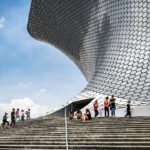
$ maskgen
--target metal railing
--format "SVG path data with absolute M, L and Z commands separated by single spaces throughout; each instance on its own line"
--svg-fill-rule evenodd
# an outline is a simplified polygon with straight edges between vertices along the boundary
M 66 144 L 66 150 L 68 150 L 68 133 L 67 120 L 67 115 L 66 106 L 65 109 L 65 132 Z

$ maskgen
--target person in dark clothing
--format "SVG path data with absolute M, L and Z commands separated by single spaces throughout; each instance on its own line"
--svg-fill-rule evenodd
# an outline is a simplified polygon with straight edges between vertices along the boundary
M 82 119 L 82 112 L 78 109 L 76 114 L 75 114 L 77 118 L 78 119 Z
M 127 116 L 131 117 L 131 106 L 130 108 L 131 101 L 128 101 L 127 108 L 126 106 L 127 110 L 127 114 L 124 116 L 127 117 Z
M 114 95 L 112 95 L 110 100 L 110 104 L 111 108 L 110 107 L 111 111 L 111 117 L 115 117 L 115 111 L 116 107 L 115 104 L 116 106 L 115 101 L 116 101 L 114 97 Z
M 72 110 L 71 108 L 68 114 L 69 120 L 72 120 L 74 117 L 74 112 Z
M 3 122 L 2 127 L 4 127 L 6 123 L 7 123 L 9 127 L 9 122 L 7 120 L 8 117 L 6 116 L 8 115 L 5 111 L 5 115 L 3 117 Z
M 86 120 L 91 120 L 92 119 L 91 114 L 89 109 L 86 109 L 86 113 L 85 113 L 83 118 L 82 119 L 84 123 Z
M 16 122 L 15 119 L 15 109 L 13 109 L 11 113 L 11 122 L 10 126 L 12 127 L 13 126 L 14 127 Z

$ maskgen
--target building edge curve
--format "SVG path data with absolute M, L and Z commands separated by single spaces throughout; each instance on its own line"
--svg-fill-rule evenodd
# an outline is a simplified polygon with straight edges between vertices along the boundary
M 150 11 L 150 5 L 148 1 L 137 1 L 123 0 L 119 1 L 113 0 L 89 0 L 88 2 L 85 0 L 53 0 L 49 1 L 43 0 L 32 0 L 28 24 L 27 28 L 30 35 L 36 39 L 46 42 L 56 47 L 69 57 L 79 68 L 87 79 L 88 84 L 83 91 L 72 100 L 72 102 L 79 101 L 85 99 L 99 99 L 100 105 L 102 108 L 104 97 L 111 95 L 115 95 L 117 99 L 117 107 L 120 109 L 125 106 L 127 101 L 131 100 L 134 106 L 149 106 L 150 98 L 150 38 Z

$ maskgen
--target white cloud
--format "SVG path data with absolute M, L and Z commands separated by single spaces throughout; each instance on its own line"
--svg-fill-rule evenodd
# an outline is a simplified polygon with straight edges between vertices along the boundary
M 4 25 L 3 24 L 6 19 L 3 17 L 1 18 L 0 19 L 0 29 L 4 27 Z
M 3 24 L 0 24 L 0 29 L 3 28 Z
M 44 92 L 48 91 L 47 90 L 43 88 L 43 89 L 40 90 L 41 93 Z
M 2 118 L 2 115 L 6 112 L 8 112 L 9 116 L 10 119 L 10 113 L 12 109 L 13 108 L 17 109 L 18 107 L 21 111 L 22 109 L 26 111 L 26 110 L 30 108 L 31 112 L 31 117 L 34 118 L 38 117 L 45 114 L 49 111 L 49 108 L 45 106 L 40 106 L 42 105 L 35 104 L 33 100 L 29 98 L 25 98 L 21 99 L 12 99 L 10 103 L 0 103 L 0 118 Z
M 6 20 L 5 19 L 3 16 L 0 20 L 0 23 L 2 23 Z

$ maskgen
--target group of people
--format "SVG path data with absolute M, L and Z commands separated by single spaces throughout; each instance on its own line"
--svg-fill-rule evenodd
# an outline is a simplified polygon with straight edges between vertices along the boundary
M 109 107 L 111 111 L 111 117 L 115 117 L 116 103 L 116 101 L 113 95 L 112 95 L 110 100 L 109 102 L 109 97 L 106 97 L 104 101 L 104 105 L 105 117 L 109 117 Z
M 116 98 L 115 100 L 114 95 L 112 95 L 109 101 L 109 97 L 106 97 L 104 101 L 104 116 L 108 118 L 109 117 L 109 113 L 111 110 L 111 117 L 115 117 L 116 103 Z M 85 122 L 85 120 L 93 119 L 91 117 L 91 113 L 89 109 L 86 109 L 86 113 L 82 116 L 82 114 L 81 110 L 77 110 L 76 114 L 75 115 L 77 119 L 82 119 L 83 122 Z M 98 101 L 96 100 L 93 104 L 93 108 L 95 113 L 95 117 L 97 117 L 99 113 L 98 109 L 99 109 Z M 127 116 L 131 117 L 131 111 L 130 107 L 131 101 L 128 101 L 126 108 L 126 112 L 127 112 L 125 116 L 126 118 Z M 72 109 L 70 109 L 68 116 L 70 120 L 74 118 L 74 113 Z
M 87 120 L 91 120 L 92 119 L 90 110 L 88 109 L 86 109 L 86 113 L 82 116 L 82 111 L 81 110 L 77 110 L 76 114 L 75 115 L 77 119 L 82 119 L 83 123 L 84 122 Z M 74 117 L 74 112 L 72 110 L 71 108 L 68 115 L 70 120 L 72 120 Z
M 115 117 L 116 103 L 116 98 L 115 100 L 114 95 L 112 95 L 110 100 L 109 101 L 109 97 L 106 97 L 104 101 L 104 105 L 105 117 L 109 117 L 109 108 L 111 112 L 111 117 Z M 127 103 L 126 110 L 127 113 L 126 113 L 125 117 L 129 116 L 130 118 L 131 116 L 131 111 L 130 106 L 131 102 L 130 99 Z
M 8 119 L 7 121 L 8 117 L 8 113 L 6 111 L 3 117 L 3 120 L 2 127 L 4 127 L 6 123 L 8 126 L 10 125 L 10 127 L 14 127 L 16 123 L 16 120 L 19 119 L 19 121 L 24 121 L 25 117 L 26 114 L 26 119 L 29 120 L 30 118 L 30 109 L 28 109 L 25 113 L 24 110 L 21 110 L 21 113 L 18 107 L 16 110 L 16 112 L 14 108 L 13 107 L 11 114 L 11 122 L 9 125 Z

